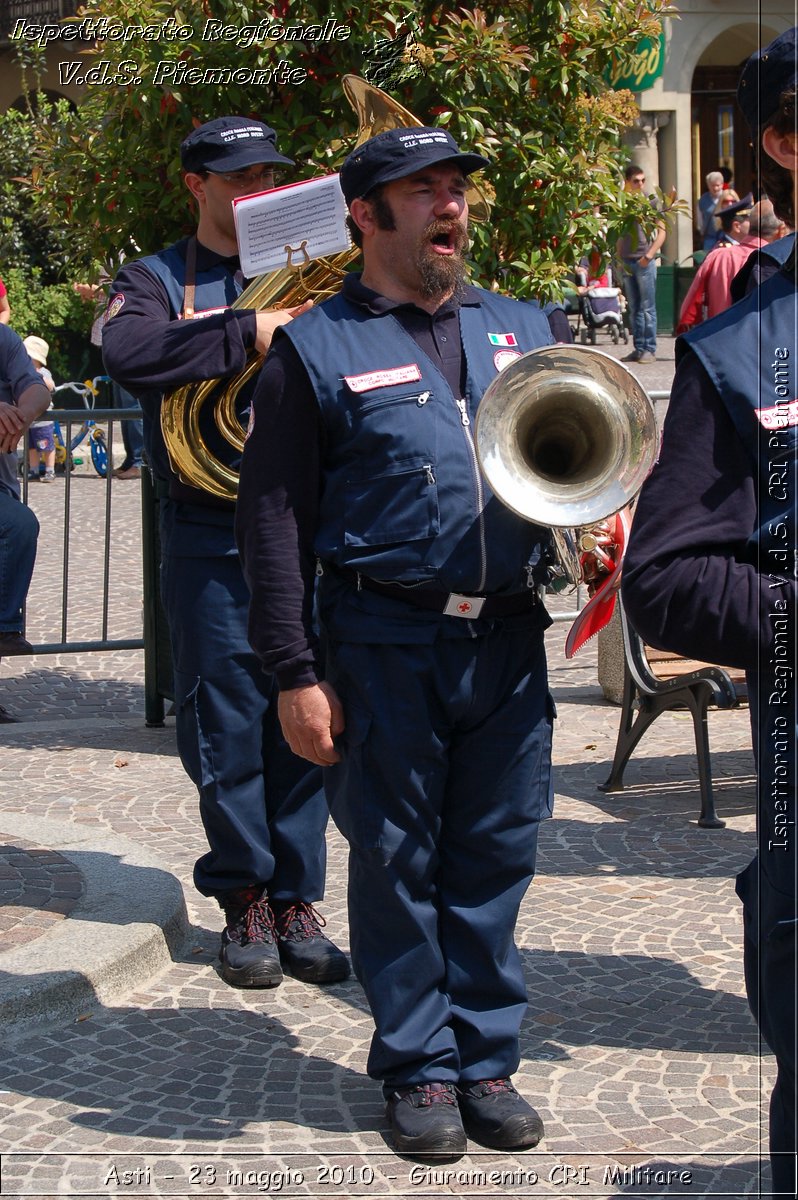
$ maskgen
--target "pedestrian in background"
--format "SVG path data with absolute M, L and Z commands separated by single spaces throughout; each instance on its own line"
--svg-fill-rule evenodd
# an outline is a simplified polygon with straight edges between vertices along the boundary
M 37 420 L 33 422 L 28 432 L 28 479 L 48 483 L 55 481 L 55 431 L 54 422 Z M 53 377 L 46 364 L 50 345 L 43 339 L 36 336 L 28 336 L 23 343 L 35 367 L 51 394 L 56 390 Z M 52 399 L 48 407 L 52 408 Z M 40 465 L 44 469 L 40 473 Z
M 711 171 L 706 176 L 705 180 L 707 189 L 698 200 L 696 208 L 696 227 L 700 236 L 703 250 L 708 251 L 714 247 L 718 233 L 717 218 L 724 186 L 724 177 L 720 171 Z
M 33 422 L 50 404 L 50 395 L 18 335 L 5 325 L 0 324 L 0 657 L 32 653 L 32 647 L 23 634 L 23 609 L 34 567 L 39 524 L 35 514 L 21 501 L 16 448 Z M 0 722 L 14 719 L 4 709 L 0 711 Z
M 665 222 L 659 221 L 652 238 L 645 234 L 641 225 L 637 222 L 632 232 L 623 236 L 617 243 L 617 254 L 624 267 L 624 275 L 621 281 L 627 298 L 634 348 L 624 361 L 647 363 L 655 361 L 657 345 L 656 280 L 657 276 L 657 258 L 666 236 Z M 628 164 L 625 173 L 625 190 L 642 195 L 646 180 L 644 172 L 635 164 Z

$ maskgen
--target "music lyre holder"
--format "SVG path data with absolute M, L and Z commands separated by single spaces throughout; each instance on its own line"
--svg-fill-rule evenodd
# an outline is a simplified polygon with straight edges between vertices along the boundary
M 304 239 L 298 247 L 293 247 L 289 244 L 285 245 L 284 249 L 286 253 L 286 268 L 301 271 L 310 264 L 311 260 L 307 250 L 307 239 Z M 301 262 L 295 264 L 292 257 L 296 254 L 300 254 L 304 257 Z

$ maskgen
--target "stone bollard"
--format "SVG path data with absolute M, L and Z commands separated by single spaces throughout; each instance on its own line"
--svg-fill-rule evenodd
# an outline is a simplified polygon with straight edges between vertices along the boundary
M 622 629 L 619 611 L 617 603 L 611 621 L 597 634 L 597 650 L 598 680 L 604 696 L 610 703 L 620 705 L 623 699 L 624 677 L 624 651 Z

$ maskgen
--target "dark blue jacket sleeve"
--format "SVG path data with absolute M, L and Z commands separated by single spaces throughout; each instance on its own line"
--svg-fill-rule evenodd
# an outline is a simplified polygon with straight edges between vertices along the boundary
M 318 405 L 302 361 L 287 338 L 278 336 L 260 374 L 253 399 L 253 412 L 241 465 L 236 515 L 236 537 L 250 594 L 249 641 L 266 670 L 274 673 L 282 689 L 312 684 L 322 678 L 313 615 L 315 564 L 313 543 L 318 522 L 322 425 Z
M 767 578 L 760 573 L 748 540 L 757 525 L 755 467 L 714 387 L 696 356 L 688 352 L 678 366 L 665 424 L 659 461 L 641 491 L 623 571 L 622 597 L 632 623 L 646 643 L 704 661 L 750 670 L 757 668 L 760 652 L 767 652 L 770 634 L 759 615 L 772 607 Z M 790 591 L 795 604 L 795 582 Z
M 190 382 L 230 376 L 245 368 L 248 351 L 254 347 L 256 331 L 254 311 L 230 309 L 194 320 L 179 320 L 160 281 L 143 265 L 135 262 L 123 267 L 112 284 L 108 312 L 115 314 L 104 321 L 102 338 L 103 356 L 108 374 L 135 394 L 143 388 L 164 391 Z
M 0 377 L 2 381 L 0 388 L 0 400 L 14 405 L 29 387 L 43 386 L 42 378 L 36 369 L 22 341 L 17 333 L 6 325 L 0 324 Z

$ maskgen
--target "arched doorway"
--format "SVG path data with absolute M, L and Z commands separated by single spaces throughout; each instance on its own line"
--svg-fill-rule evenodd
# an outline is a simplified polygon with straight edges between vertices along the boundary
M 706 47 L 694 70 L 691 89 L 691 112 L 693 191 L 697 197 L 705 191 L 705 177 L 708 171 L 725 168 L 732 173 L 734 188 L 741 197 L 750 191 L 758 195 L 754 153 L 749 128 L 736 102 L 736 90 L 742 67 L 751 53 L 774 38 L 777 32 L 756 23 L 741 23 L 726 30 Z

